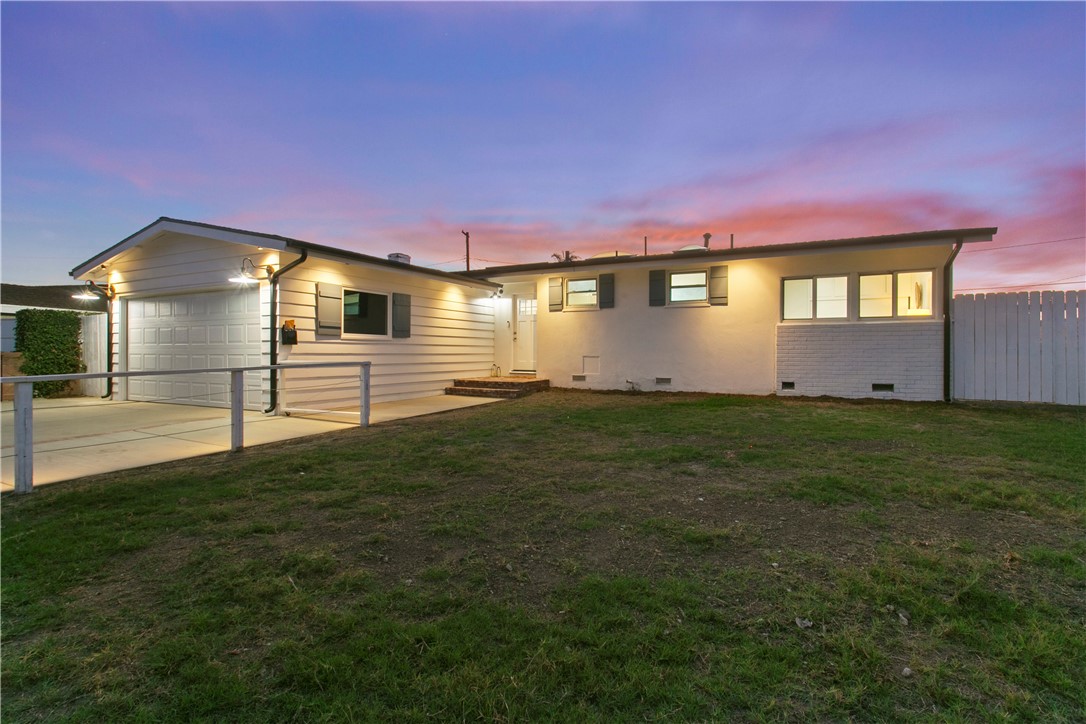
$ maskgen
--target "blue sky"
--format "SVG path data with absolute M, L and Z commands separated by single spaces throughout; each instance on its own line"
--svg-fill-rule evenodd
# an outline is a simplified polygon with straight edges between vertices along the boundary
M 543 260 L 566 248 L 582 256 L 614 249 L 668 251 L 712 233 L 716 244 L 735 233 L 737 246 L 969 226 L 1000 226 L 993 251 L 965 251 L 957 265 L 958 288 L 1082 288 L 1086 279 L 1086 6 L 1082 3 L 547 3 L 3 3 L 0 7 L 2 95 L 2 278 L 7 283 L 64 283 L 69 269 L 162 215 L 286 235 L 374 254 L 404 250 L 421 263 L 449 270 L 463 268 L 463 228 L 472 232 L 473 265 Z

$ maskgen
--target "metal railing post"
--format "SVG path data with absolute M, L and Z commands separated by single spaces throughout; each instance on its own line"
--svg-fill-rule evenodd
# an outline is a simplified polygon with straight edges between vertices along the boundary
M 236 452 L 243 448 L 244 440 L 244 370 L 230 370 L 231 419 L 231 450 Z
M 14 493 L 30 493 L 33 488 L 33 382 L 14 382 L 14 412 L 15 478 Z

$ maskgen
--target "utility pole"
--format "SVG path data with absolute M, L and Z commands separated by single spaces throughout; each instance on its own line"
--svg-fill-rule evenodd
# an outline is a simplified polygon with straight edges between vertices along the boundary
M 469 232 L 461 230 L 465 238 L 465 244 L 466 250 L 465 254 L 466 262 L 466 270 L 470 272 L 470 236 Z

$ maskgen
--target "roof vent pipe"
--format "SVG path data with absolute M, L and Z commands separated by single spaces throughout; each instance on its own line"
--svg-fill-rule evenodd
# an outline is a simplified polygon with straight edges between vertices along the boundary
M 386 257 L 391 261 L 406 264 L 411 264 L 411 258 L 409 254 L 403 253 L 391 253 Z
M 704 246 L 707 250 L 709 247 L 709 241 L 711 237 L 711 233 L 707 232 L 703 234 L 704 242 Z

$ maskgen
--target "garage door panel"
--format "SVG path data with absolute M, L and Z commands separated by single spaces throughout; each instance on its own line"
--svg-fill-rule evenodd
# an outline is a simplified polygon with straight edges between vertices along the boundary
M 173 370 L 260 365 L 262 357 L 259 292 L 254 289 L 128 301 L 128 358 L 130 370 Z M 129 384 L 129 398 L 134 399 L 157 400 L 224 407 L 229 406 L 229 375 L 225 373 L 198 374 L 174 375 L 152 378 L 132 378 Z M 255 377 L 246 376 L 246 407 L 259 409 L 262 402 L 260 377 L 258 372 Z

